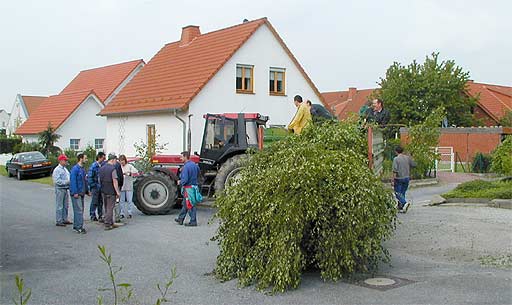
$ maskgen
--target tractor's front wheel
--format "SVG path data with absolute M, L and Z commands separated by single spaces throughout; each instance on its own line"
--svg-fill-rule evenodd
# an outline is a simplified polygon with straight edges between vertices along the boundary
M 177 195 L 177 189 L 176 182 L 166 175 L 158 172 L 149 172 L 136 179 L 134 183 L 134 196 L 133 201 L 135 206 L 143 213 L 147 215 L 158 215 L 169 214 L 174 207 Z
M 244 166 L 244 162 L 248 155 L 238 155 L 232 157 L 222 164 L 215 178 L 215 190 L 216 194 L 220 194 L 225 188 L 234 183 L 236 183 L 240 171 Z

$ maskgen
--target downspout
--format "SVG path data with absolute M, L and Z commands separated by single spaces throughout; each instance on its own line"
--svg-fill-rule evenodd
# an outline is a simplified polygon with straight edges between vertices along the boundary
M 191 136 L 192 138 L 191 129 L 191 118 L 193 115 L 194 114 L 189 114 L 188 117 L 188 125 L 187 142 L 187 150 L 189 153 L 190 155 L 191 151 Z
M 174 112 L 174 116 L 182 123 L 183 127 L 183 133 L 182 137 L 183 141 L 183 150 L 181 151 L 186 151 L 186 137 L 187 133 L 186 128 L 186 122 L 181 118 L 177 115 L 177 111 L 175 108 Z

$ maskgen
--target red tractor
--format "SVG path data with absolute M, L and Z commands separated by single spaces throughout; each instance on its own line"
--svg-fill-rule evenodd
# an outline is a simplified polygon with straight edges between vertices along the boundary
M 191 160 L 199 164 L 201 171 L 200 181 L 203 192 L 209 197 L 213 192 L 221 191 L 235 177 L 242 167 L 240 162 L 249 148 L 263 149 L 263 129 L 269 117 L 253 113 L 226 113 L 224 114 L 204 114 L 205 124 L 200 155 L 191 155 Z M 152 171 L 141 176 L 134 183 L 134 203 L 140 211 L 147 215 L 167 214 L 176 206 L 180 204 L 181 198 L 178 184 L 179 170 L 183 163 L 180 155 L 157 155 L 152 159 L 155 166 Z

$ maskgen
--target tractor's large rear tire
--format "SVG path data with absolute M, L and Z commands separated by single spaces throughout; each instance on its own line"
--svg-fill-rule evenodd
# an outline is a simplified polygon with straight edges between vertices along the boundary
M 236 180 L 236 177 L 239 172 L 244 166 L 244 161 L 249 156 L 245 155 L 236 155 L 227 160 L 220 168 L 215 178 L 215 182 L 214 186 L 216 195 L 220 194 L 224 189 Z
M 134 185 L 134 196 L 133 201 L 135 206 L 142 212 L 147 215 L 160 215 L 169 214 L 175 205 L 177 194 L 177 189 L 176 182 L 174 181 L 168 176 L 162 173 L 153 171 L 143 175 L 143 176 L 136 179 Z

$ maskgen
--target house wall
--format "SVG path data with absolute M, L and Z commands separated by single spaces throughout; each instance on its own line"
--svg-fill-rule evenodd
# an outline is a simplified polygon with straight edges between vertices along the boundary
M 304 103 L 308 98 L 314 103 L 321 103 L 314 91 L 269 29 L 266 25 L 262 25 L 206 85 L 190 104 L 189 110 L 183 117 L 192 114 L 191 124 L 192 136 L 192 152 L 200 150 L 204 124 L 203 114 L 208 113 L 242 112 L 249 113 L 258 113 L 271 117 L 266 125 L 287 125 L 291 120 L 296 112 L 296 108 L 293 103 L 293 97 L 298 94 L 303 97 Z M 236 93 L 236 64 L 254 65 L 254 94 L 242 94 Z M 286 68 L 285 83 L 285 96 L 269 96 L 269 67 Z
M 232 112 L 259 113 L 271 117 L 267 125 L 288 125 L 296 111 L 293 101 L 295 95 L 300 94 L 304 100 L 310 99 L 314 103 L 321 103 L 314 91 L 266 25 L 262 25 L 249 39 L 217 73 L 191 102 L 188 110 L 177 114 L 188 123 L 188 115 L 191 114 L 192 152 L 200 151 L 204 125 L 203 115 L 207 113 L 221 113 Z M 122 118 L 111 116 L 107 117 L 107 150 L 132 156 L 136 155 L 133 144 L 142 140 L 147 144 L 146 124 L 155 124 L 157 134 L 161 135 L 157 143 L 169 143 L 162 153 L 167 154 L 179 154 L 183 149 L 183 124 L 177 120 L 173 113 L 163 113 L 159 114 L 126 116 Z M 236 94 L 236 64 L 254 65 L 254 94 Z M 269 67 L 286 68 L 285 87 L 285 96 L 269 96 Z
M 27 118 L 24 110 L 22 104 L 22 98 L 20 94 L 18 94 L 15 99 L 11 112 L 7 126 L 7 128 L 6 133 L 9 135 L 14 133 L 17 127 L 21 125 Z
M 503 131 L 503 129 L 499 127 L 493 127 L 487 128 L 442 128 L 438 147 L 453 147 L 454 151 L 460 158 L 461 162 L 471 162 L 478 151 L 479 153 L 490 154 L 501 142 Z M 408 131 L 404 130 L 401 130 L 401 140 L 402 144 L 408 143 Z
M 10 117 L 6 110 L 0 110 L 0 129 L 7 130 L 7 128 L 9 121 Z
M 114 152 L 118 154 L 124 154 L 128 156 L 133 156 L 137 155 L 133 144 L 142 142 L 147 143 L 147 124 L 154 124 L 156 129 L 156 134 L 160 135 L 157 139 L 157 144 L 163 144 L 167 143 L 166 148 L 162 153 L 180 153 L 183 149 L 182 140 L 183 124 L 175 117 L 173 113 L 163 113 L 159 114 L 117 117 L 107 117 L 106 129 L 107 129 L 105 152 Z
M 104 107 L 102 105 L 96 97 L 91 95 L 80 105 L 56 131 L 61 136 L 55 145 L 62 149 L 66 149 L 70 147 L 70 139 L 80 139 L 79 146 L 79 151 L 83 150 L 88 146 L 94 146 L 95 139 L 105 139 L 106 135 L 106 118 L 95 115 Z

